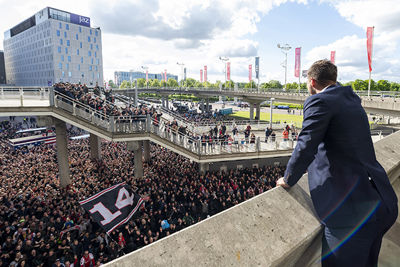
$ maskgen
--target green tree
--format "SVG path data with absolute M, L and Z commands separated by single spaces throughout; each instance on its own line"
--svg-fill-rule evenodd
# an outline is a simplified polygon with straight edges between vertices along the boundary
M 160 83 L 160 87 L 166 87 L 167 85 L 168 84 L 164 81 L 166 80 L 162 80 Z
M 232 88 L 230 89 L 234 88 L 234 83 L 231 79 L 230 81 L 226 81 L 226 82 L 223 87 L 224 88 Z
M 391 82 L 390 85 L 390 91 L 400 91 L 400 84 L 395 82 Z
M 150 86 L 153 87 L 160 87 L 160 81 L 158 79 L 154 79 L 150 82 Z
M 390 86 L 391 86 L 389 82 L 386 80 L 379 80 L 376 84 L 376 90 L 383 91 L 390 91 Z
M 208 81 L 204 82 L 203 83 L 203 87 L 209 88 L 213 87 L 213 84 L 212 84 Z
M 124 80 L 124 82 L 123 80 L 120 86 L 121 89 L 131 88 L 131 83 L 128 81 Z
M 213 85 L 213 87 L 218 88 L 219 88 L 220 84 L 222 84 L 221 81 L 217 80 Z
M 184 81 L 184 86 L 187 87 L 194 87 L 194 85 L 196 82 L 196 80 L 192 78 L 187 78 L 185 82 Z
M 146 80 L 143 78 L 138 78 L 137 81 L 137 86 L 140 88 L 142 88 L 146 86 Z
M 203 83 L 199 82 L 201 81 L 196 81 L 194 85 L 194 87 L 199 88 L 203 87 Z
M 253 88 L 253 89 L 257 88 L 257 85 L 252 79 L 251 82 L 245 84 L 244 87 L 245 88 Z
M 171 78 L 169 78 L 167 82 L 168 87 L 178 87 L 178 83 L 175 79 Z
M 275 80 L 273 80 L 269 81 L 270 82 L 264 84 L 264 88 L 276 88 L 280 89 L 284 87 L 283 86 L 279 81 Z
M 109 79 L 108 84 L 111 88 L 116 88 L 118 87 L 114 84 L 113 80 L 110 80 Z
M 362 79 L 359 79 L 355 80 L 352 84 L 353 90 L 356 91 L 363 91 L 368 90 L 368 81 L 360 80 Z

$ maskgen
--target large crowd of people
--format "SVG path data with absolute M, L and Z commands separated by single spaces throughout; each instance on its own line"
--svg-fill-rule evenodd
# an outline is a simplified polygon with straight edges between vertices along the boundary
M 88 139 L 70 140 L 68 145 L 71 180 L 71 185 L 65 189 L 60 188 L 58 178 L 58 169 L 55 145 L 44 145 L 14 150 L 8 146 L 7 141 L 22 125 L 15 122 L 2 122 L 0 131 L 0 266 L 97 266 L 171 234 L 274 187 L 277 179 L 283 175 L 284 167 L 267 167 L 200 174 L 196 164 L 181 156 L 156 145 L 151 145 L 151 161 L 144 166 L 144 175 L 142 179 L 134 179 L 134 154 L 126 149 L 126 144 L 122 143 L 102 142 L 102 160 L 90 160 Z M 148 196 L 148 200 L 137 215 L 123 226 L 115 230 L 108 237 L 104 232 L 79 205 L 78 201 L 86 198 L 112 185 L 123 181 L 127 182 L 139 195 Z M 81 134 L 81 130 L 69 127 L 69 134 Z

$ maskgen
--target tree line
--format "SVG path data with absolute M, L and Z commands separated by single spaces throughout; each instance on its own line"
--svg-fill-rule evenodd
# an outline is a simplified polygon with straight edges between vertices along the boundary
M 230 88 L 234 88 L 235 82 L 231 80 L 226 82 L 216 81 L 215 83 L 205 82 L 201 82 L 192 78 L 188 78 L 183 83 L 182 87 L 211 88 Z M 180 85 L 175 79 L 169 78 L 167 82 L 156 79 L 149 79 L 147 84 L 145 78 L 139 78 L 137 81 L 137 87 L 179 87 Z M 385 80 L 380 80 L 376 82 L 371 79 L 371 90 L 376 91 L 400 91 L 400 83 L 392 82 Z M 344 86 L 352 86 L 353 90 L 358 91 L 364 91 L 368 90 L 368 80 L 357 79 L 357 80 L 341 84 Z M 285 86 L 276 80 L 271 80 L 271 81 L 259 84 L 261 91 L 272 88 L 273 89 L 283 89 Z M 257 88 L 256 82 L 252 80 L 251 82 L 238 82 L 237 85 L 239 89 L 251 90 L 253 87 L 253 90 Z M 124 80 L 119 87 L 120 89 L 133 88 L 135 85 L 133 81 L 132 84 L 128 81 Z M 292 90 L 298 89 L 298 83 L 295 82 L 291 83 L 287 83 L 287 89 Z M 118 88 L 111 79 L 108 84 L 113 88 Z M 300 89 L 307 89 L 306 83 L 300 83 Z

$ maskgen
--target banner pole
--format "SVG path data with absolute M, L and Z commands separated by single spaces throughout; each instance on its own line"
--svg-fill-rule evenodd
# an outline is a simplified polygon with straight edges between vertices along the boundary
M 369 72 L 369 76 L 368 91 L 368 98 L 370 98 L 370 93 L 371 79 L 371 71 Z

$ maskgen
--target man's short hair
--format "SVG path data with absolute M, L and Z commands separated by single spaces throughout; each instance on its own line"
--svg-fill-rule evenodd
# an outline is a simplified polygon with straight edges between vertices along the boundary
M 315 80 L 322 86 L 326 86 L 333 82 L 336 83 L 337 79 L 337 67 L 329 60 L 324 59 L 326 60 L 319 60 L 313 63 L 311 67 L 308 70 L 307 74 L 308 78 L 311 78 Z

